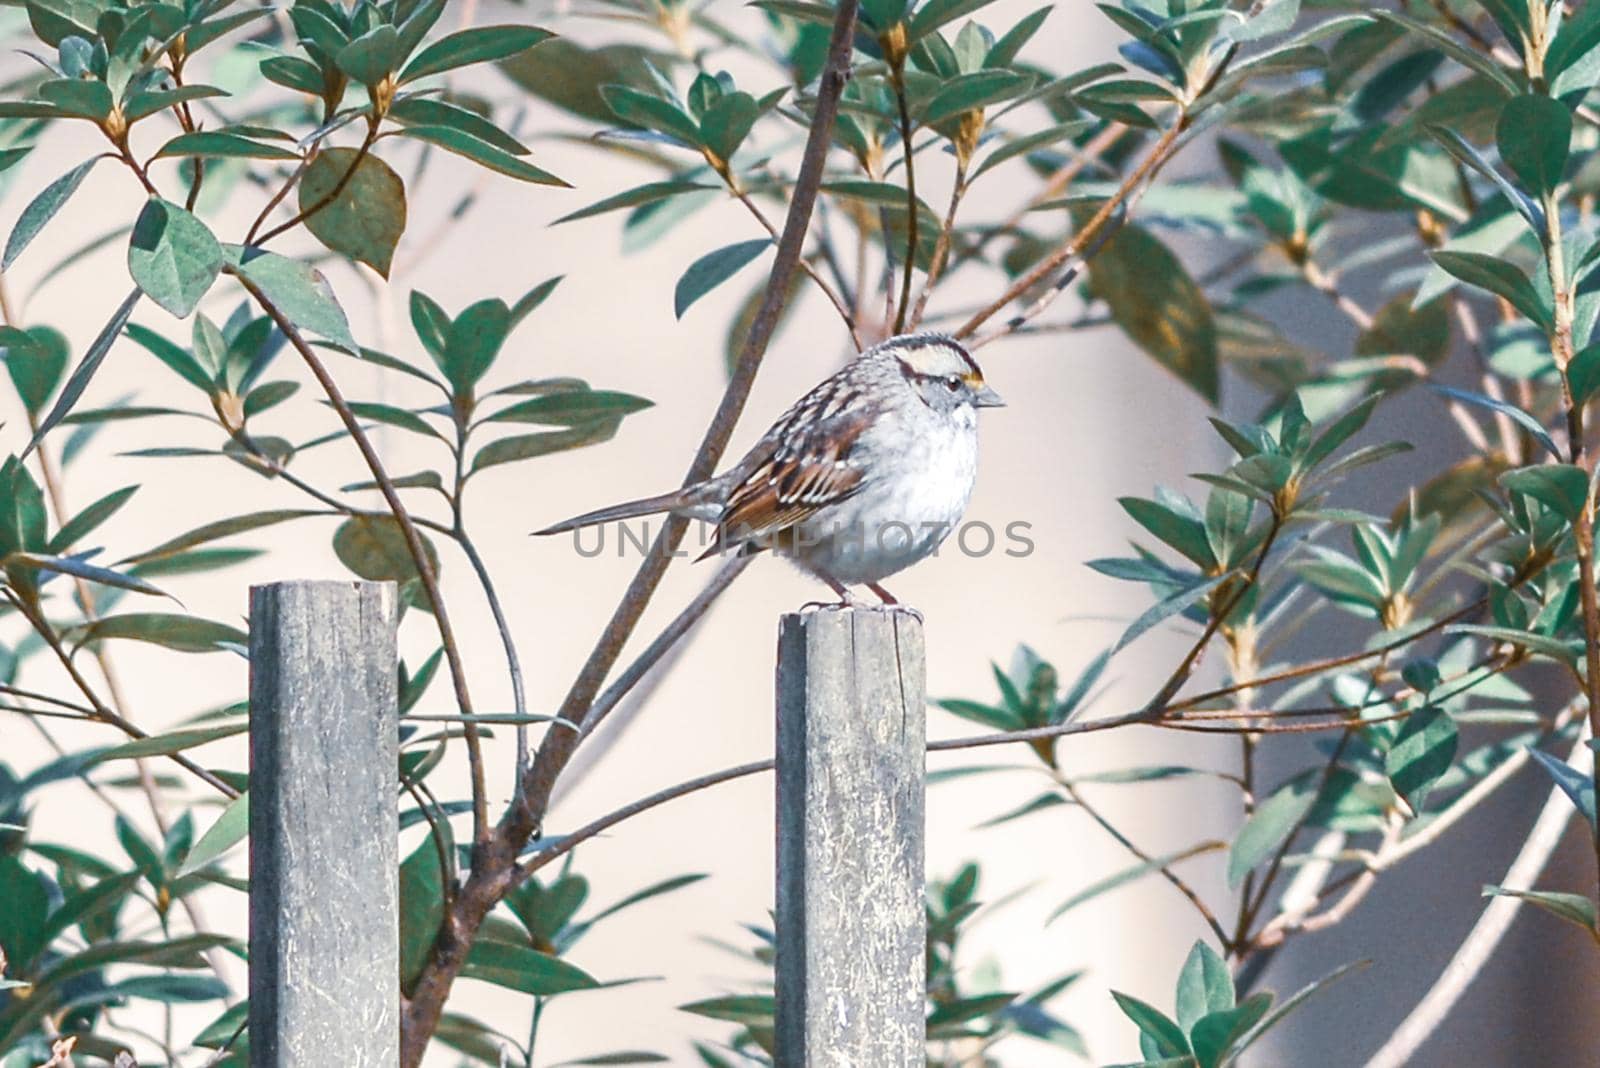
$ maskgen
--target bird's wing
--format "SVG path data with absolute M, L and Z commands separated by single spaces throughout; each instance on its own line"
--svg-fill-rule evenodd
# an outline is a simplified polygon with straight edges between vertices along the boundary
M 809 397 L 785 415 L 754 450 L 742 479 L 731 489 L 714 541 L 705 554 L 709 556 L 735 545 L 746 545 L 786 532 L 825 506 L 847 499 L 862 488 L 867 475 L 857 448 L 863 433 L 874 421 L 876 413 L 864 404 L 843 402 L 837 397 Z

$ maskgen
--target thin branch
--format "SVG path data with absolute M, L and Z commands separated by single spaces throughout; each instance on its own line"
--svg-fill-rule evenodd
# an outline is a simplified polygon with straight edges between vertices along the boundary
M 1075 785 L 1058 775 L 1056 781 L 1076 805 L 1129 853 L 1144 864 L 1155 864 L 1157 858 L 1139 847 L 1084 798 L 1081 791 Z M 1155 869 L 1185 897 L 1211 929 L 1221 946 L 1226 950 L 1230 945 L 1229 937 L 1214 913 L 1189 883 L 1180 876 L 1167 864 L 1158 864 Z
M 824 294 L 840 316 L 858 351 L 865 348 L 853 316 L 843 297 L 827 282 L 807 259 L 802 257 L 797 265 L 816 285 Z M 731 175 L 727 175 L 724 179 L 735 198 L 747 208 L 752 215 L 776 242 L 781 235 L 776 227 L 755 202 L 748 193 L 735 185 Z
M 939 232 L 928 271 L 909 321 L 909 329 L 914 330 L 921 324 L 926 308 L 935 286 L 941 278 L 948 260 L 953 239 L 959 205 L 966 191 L 968 163 L 967 157 L 963 153 L 958 155 L 956 171 L 949 204 Z
M 1508 930 L 1522 902 L 1517 897 L 1499 896 L 1492 899 L 1437 981 L 1378 1051 L 1366 1062 L 1364 1068 L 1405 1068 L 1430 1037 L 1437 1035 L 1444 1020 L 1469 985 L 1479 975 Z M 1555 850 L 1575 809 L 1560 787 L 1553 787 L 1530 833 L 1500 884 L 1515 889 L 1532 887 Z M 1567 758 L 1568 765 L 1583 771 L 1591 763 L 1586 743 L 1589 733 L 1586 723 Z
M 475 850 L 481 847 L 488 837 L 487 799 L 480 733 L 472 718 L 472 704 L 459 648 L 432 565 L 418 531 L 375 450 L 329 371 L 292 321 L 241 271 L 234 275 L 277 326 L 306 363 L 355 442 L 400 529 L 433 612 L 450 670 L 459 709 L 465 718 L 464 733 L 472 781 Z
M 369 153 L 378 135 L 380 122 L 375 115 L 368 120 L 368 131 L 350 164 L 335 184 L 327 193 L 283 223 L 254 238 L 255 226 L 246 239 L 245 245 L 260 246 L 277 236 L 295 227 L 323 210 L 336 201 L 351 181 Z M 281 200 L 295 181 L 293 176 L 274 201 Z M 303 170 L 297 173 L 303 176 Z M 269 204 L 267 210 L 274 206 Z
M 907 234 L 906 251 L 899 299 L 897 303 L 893 332 L 897 335 L 905 332 L 911 299 L 911 291 L 919 234 L 919 201 L 917 196 L 913 159 L 912 128 L 904 76 L 904 58 L 891 66 L 891 84 L 897 101 L 900 132 L 902 142 L 907 196 Z

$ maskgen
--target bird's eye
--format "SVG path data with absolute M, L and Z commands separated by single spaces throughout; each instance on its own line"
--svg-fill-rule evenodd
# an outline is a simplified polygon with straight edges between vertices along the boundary
M 954 393 L 959 391 L 961 387 L 961 379 L 952 377 L 944 380 L 945 385 L 949 392 Z

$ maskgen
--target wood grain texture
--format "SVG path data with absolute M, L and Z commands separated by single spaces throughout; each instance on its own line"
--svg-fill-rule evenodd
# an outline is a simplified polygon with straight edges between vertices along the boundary
M 922 623 L 905 610 L 856 608 L 785 615 L 780 626 L 777 674 L 777 1063 L 784 1068 L 919 1068 L 925 1064 L 925 667 Z
M 250 634 L 250 1061 L 252 1068 L 332 1064 L 363 1068 L 391 1068 L 399 1062 L 397 783 L 397 684 L 394 587 L 386 582 L 282 582 L 251 589 Z

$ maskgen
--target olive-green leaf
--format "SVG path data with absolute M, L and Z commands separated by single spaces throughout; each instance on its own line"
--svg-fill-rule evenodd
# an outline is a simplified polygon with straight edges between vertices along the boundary
M 133 279 L 150 298 L 174 316 L 185 318 L 192 314 L 217 277 L 223 264 L 223 252 L 220 244 L 203 222 L 179 206 L 158 198 L 150 198 L 136 220 L 129 242 L 128 267 Z
M 931 126 L 969 111 L 980 109 L 1021 94 L 1032 81 L 1028 76 L 1005 70 L 985 70 L 957 76 L 945 83 L 926 105 L 920 117 L 922 122 Z
M 51 183 L 25 207 L 10 235 L 3 255 L 0 259 L 0 270 L 9 270 L 17 258 L 76 191 L 101 157 L 97 155 L 82 163 Z
M 446 36 L 424 48 L 405 68 L 398 80 L 402 84 L 413 80 L 471 64 L 506 59 L 529 49 L 554 36 L 550 31 L 526 25 L 495 25 L 469 28 Z
M 652 406 L 652 402 L 644 398 L 621 392 L 597 390 L 574 390 L 556 392 L 519 402 L 488 417 L 486 421 L 501 422 L 517 422 L 569 427 L 584 424 L 601 417 L 628 415 Z
M 407 209 L 405 186 L 399 175 L 383 160 L 350 148 L 330 148 L 319 154 L 303 175 L 299 189 L 299 204 L 310 232 L 328 248 L 371 266 L 387 279 L 396 246 L 406 227 Z
M 96 764 L 118 759 L 127 759 L 169 755 L 243 733 L 249 728 L 247 723 L 240 722 L 213 727 L 180 729 L 134 740 L 99 752 L 95 758 Z
M 1211 305 L 1175 255 L 1148 231 L 1136 225 L 1124 225 L 1089 264 L 1089 287 L 1094 296 L 1105 301 L 1115 321 L 1133 341 L 1202 396 L 1215 403 L 1220 391 L 1216 331 Z
M 599 985 L 595 979 L 579 968 L 556 957 L 522 945 L 479 938 L 469 951 L 463 976 L 489 982 L 534 996 L 545 996 L 576 990 L 591 989 Z
M 359 577 L 372 581 L 395 581 L 402 584 L 419 578 L 417 569 L 397 520 L 391 515 L 359 515 L 346 520 L 334 534 L 333 548 L 341 562 Z M 439 567 L 437 554 L 432 545 L 424 538 L 424 551 L 432 569 L 436 575 Z
M 524 460 L 603 442 L 615 436 L 621 421 L 618 417 L 598 419 L 590 423 L 561 430 L 513 436 L 493 442 L 481 449 L 474 458 L 470 473 L 476 474 L 487 468 L 506 463 Z
M 167 596 L 163 590 L 139 578 L 87 563 L 80 558 L 57 556 L 43 553 L 13 552 L 5 557 L 3 562 L 8 574 L 19 568 L 46 571 L 68 575 L 88 581 L 156 596 Z
M 1452 766 L 1458 743 L 1458 727 L 1447 712 L 1431 706 L 1416 710 L 1404 721 L 1394 742 L 1385 757 L 1386 772 L 1396 792 L 1405 798 L 1414 811 L 1420 812 L 1428 790 Z
M 1144 1001 L 1112 990 L 1112 996 L 1123 1013 L 1136 1024 L 1143 1036 L 1147 1036 L 1156 1048 L 1157 1055 L 1163 1057 L 1181 1057 L 1189 1052 L 1189 1044 L 1184 1032 L 1168 1017 Z
M 295 519 L 322 514 L 315 511 L 299 509 L 278 509 L 247 514 L 211 522 L 174 537 L 153 548 L 126 558 L 121 563 L 142 564 L 164 559 L 200 545 L 222 538 Z
M 1496 140 L 1502 158 L 1532 194 L 1541 197 L 1553 191 L 1560 181 L 1567 161 L 1572 133 L 1572 117 L 1566 106 L 1548 96 L 1525 94 L 1511 99 L 1505 104 L 1496 128 Z
M 115 639 L 127 639 L 147 642 L 182 652 L 205 653 L 245 648 L 249 640 L 245 632 L 233 626 L 193 616 L 158 613 L 134 613 L 105 617 L 72 632 L 79 644 Z
M 689 307 L 712 290 L 728 280 L 753 261 L 773 244 L 769 238 L 759 238 L 723 247 L 705 254 L 692 263 L 678 281 L 674 295 L 674 312 L 680 320 Z

